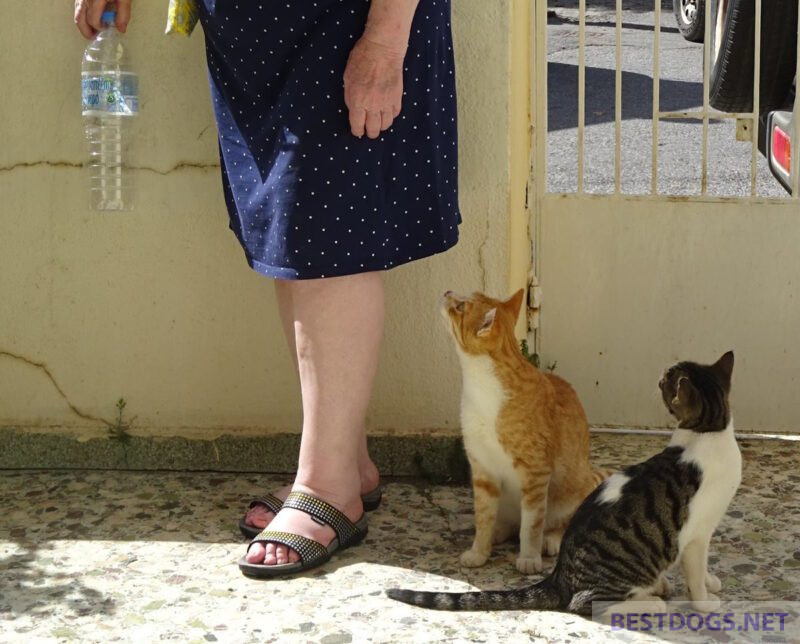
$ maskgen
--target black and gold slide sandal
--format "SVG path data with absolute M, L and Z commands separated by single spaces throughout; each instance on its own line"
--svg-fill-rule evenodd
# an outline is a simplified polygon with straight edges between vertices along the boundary
M 335 552 L 355 545 L 364 539 L 368 532 L 366 514 L 354 523 L 341 512 L 323 500 L 302 492 L 291 492 L 282 507 L 299 510 L 309 515 L 316 521 L 329 525 L 337 535 L 327 546 L 303 536 L 285 532 L 266 529 L 258 534 L 250 543 L 276 543 L 284 545 L 294 550 L 300 557 L 300 562 L 272 565 L 248 563 L 243 555 L 237 563 L 244 576 L 259 578 L 271 578 L 295 574 L 318 567 L 328 561 Z
M 264 494 L 264 496 L 252 499 L 248 507 L 248 511 L 257 505 L 264 505 L 270 511 L 277 514 L 283 505 L 283 501 L 270 493 Z M 239 528 L 241 533 L 247 538 L 252 539 L 260 533 L 263 529 L 246 523 L 246 513 L 239 521 Z
M 371 491 L 361 495 L 363 506 L 365 512 L 370 512 L 375 510 L 380 506 L 382 498 L 382 486 L 379 485 Z M 283 505 L 282 501 L 274 495 L 268 493 L 262 497 L 254 498 L 249 505 L 248 510 L 260 504 L 265 506 L 276 515 Z M 238 527 L 243 536 L 249 539 L 253 539 L 262 532 L 262 528 L 246 523 L 246 515 L 239 520 Z

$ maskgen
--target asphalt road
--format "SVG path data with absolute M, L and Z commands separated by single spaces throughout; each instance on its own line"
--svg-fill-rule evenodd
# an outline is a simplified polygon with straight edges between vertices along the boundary
M 653 45 L 654 6 L 652 0 L 624 0 L 622 22 L 622 159 L 621 186 L 624 193 L 649 195 L 651 178 Z M 549 2 L 548 39 L 548 190 L 555 192 L 574 192 L 577 186 L 578 0 Z M 599 193 L 614 192 L 615 0 L 587 0 L 586 57 L 586 114 L 585 191 Z M 702 108 L 702 79 L 703 45 L 685 41 L 677 29 L 670 0 L 662 3 L 660 104 L 662 111 L 694 110 Z M 702 121 L 662 121 L 659 127 L 659 192 L 663 194 L 700 194 Z M 735 141 L 735 121 L 717 121 L 709 124 L 708 193 L 721 196 L 746 196 L 750 194 L 751 143 Z M 757 195 L 765 197 L 786 197 L 786 193 L 772 176 L 762 156 L 758 154 Z

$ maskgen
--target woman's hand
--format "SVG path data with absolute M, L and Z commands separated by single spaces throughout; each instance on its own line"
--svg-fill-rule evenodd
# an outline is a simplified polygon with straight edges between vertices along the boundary
M 388 129 L 401 110 L 403 87 L 403 63 L 405 55 L 405 47 L 394 47 L 377 42 L 364 35 L 357 41 L 350 54 L 344 75 L 345 102 L 349 111 L 349 120 L 352 134 L 361 138 L 365 133 L 371 139 L 377 138 L 381 132 Z
M 110 0 L 75 0 L 74 21 L 80 32 L 86 39 L 92 39 L 103 28 L 101 17 L 107 5 L 111 4 Z M 131 14 L 131 0 L 116 0 L 116 19 L 115 23 L 118 30 L 123 33 L 126 31 Z

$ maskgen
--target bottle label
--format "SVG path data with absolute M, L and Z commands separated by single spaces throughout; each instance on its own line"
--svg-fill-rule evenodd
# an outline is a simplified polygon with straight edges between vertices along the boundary
M 139 110 L 138 76 L 130 72 L 84 73 L 82 75 L 82 112 L 84 116 L 101 116 L 105 115 L 128 116 L 135 116 Z

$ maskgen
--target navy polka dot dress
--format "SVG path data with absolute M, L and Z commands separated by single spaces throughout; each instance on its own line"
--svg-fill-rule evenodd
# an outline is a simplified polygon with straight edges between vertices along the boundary
M 457 142 L 455 83 L 449 0 L 421 0 L 413 22 L 405 64 L 402 113 L 376 141 L 351 135 L 343 90 L 343 75 L 350 50 L 363 31 L 370 5 L 369 0 L 201 0 L 201 19 L 205 34 L 210 84 L 218 128 L 224 192 L 233 229 L 253 270 L 278 279 L 322 278 L 386 269 L 443 251 L 457 243 L 460 218 L 457 194 Z

